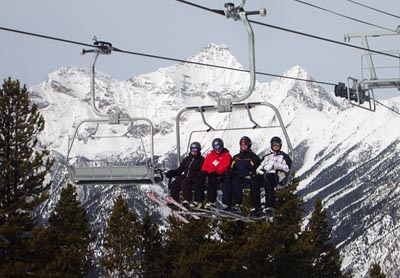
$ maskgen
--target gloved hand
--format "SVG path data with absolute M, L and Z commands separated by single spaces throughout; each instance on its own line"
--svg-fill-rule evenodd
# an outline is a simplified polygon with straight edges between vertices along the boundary
M 259 167 L 258 167 L 256 171 L 257 174 L 260 175 L 264 175 L 265 171 L 266 172 L 263 168 Z
M 286 173 L 283 171 L 277 171 L 278 181 L 280 184 L 286 177 Z
M 267 172 L 272 171 L 270 170 L 274 170 L 274 165 L 272 164 L 268 164 L 264 166 L 263 169 Z
M 165 174 L 168 179 L 169 179 L 176 176 L 176 172 L 174 170 L 170 170 L 165 173 L 167 174 Z

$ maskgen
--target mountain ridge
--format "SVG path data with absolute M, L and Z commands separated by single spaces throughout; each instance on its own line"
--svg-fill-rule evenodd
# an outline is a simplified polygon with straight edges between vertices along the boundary
M 398 116 L 386 109 L 379 108 L 373 113 L 352 106 L 342 99 L 338 99 L 319 85 L 296 80 L 278 78 L 269 83 L 256 83 L 256 88 L 248 101 L 270 102 L 279 109 L 295 150 L 295 171 L 301 180 L 298 192 L 305 199 L 308 214 L 317 196 L 321 198 L 333 228 L 333 241 L 341 247 L 344 268 L 354 267 L 356 277 L 364 277 L 371 263 L 376 261 L 380 262 L 385 272 L 393 277 L 400 276 L 400 269 L 393 269 L 392 261 L 400 256 L 398 223 L 400 212 L 396 205 L 399 200 L 399 190 L 391 184 L 399 180 L 400 170 L 398 164 L 400 153 L 399 138 L 392 132 L 399 129 Z M 242 95 L 248 88 L 248 73 L 218 69 L 180 63 L 122 81 L 115 80 L 106 74 L 96 73 L 96 102 L 100 111 L 107 113 L 118 111 L 131 117 L 148 117 L 155 125 L 155 149 L 156 163 L 165 168 L 176 167 L 175 116 L 183 107 L 215 104 L 215 97 Z M 45 220 L 54 206 L 57 193 L 69 178 L 64 163 L 72 127 L 84 119 L 97 118 L 90 106 L 90 74 L 88 70 L 72 67 L 65 67 L 50 73 L 46 81 L 30 88 L 32 101 L 37 104 L 46 121 L 44 133 L 40 138 L 42 144 L 49 147 L 58 162 L 53 171 L 54 184 L 49 201 L 41 208 Z M 97 227 L 100 234 L 111 209 L 113 196 L 122 193 L 132 209 L 142 215 L 147 207 L 154 211 L 157 207 L 146 198 L 145 191 L 151 189 L 160 194 L 167 194 L 166 184 L 160 187 L 154 186 L 135 187 L 123 186 L 92 186 L 79 188 L 79 197 L 89 212 L 91 223 Z M 226 46 L 211 44 L 188 60 L 233 67 L 242 67 L 230 53 Z M 246 111 L 241 111 L 236 114 L 206 115 L 210 124 L 223 128 L 236 124 L 251 127 Z M 198 138 L 205 152 L 210 149 L 211 135 L 223 138 L 233 154 L 238 150 L 237 143 L 240 133 L 230 133 L 226 131 L 213 134 L 201 133 Z M 277 128 L 270 132 L 249 129 L 246 133 L 254 140 L 253 149 L 262 155 L 269 147 L 269 138 L 276 134 L 283 136 Z M 101 145 L 107 152 L 94 155 L 103 159 L 112 151 L 121 152 L 114 156 L 121 163 L 134 156 L 138 149 L 122 145 L 111 148 Z M 188 140 L 190 128 L 203 126 L 201 118 L 197 115 L 187 114 L 184 118 L 181 138 Z M 253 109 L 254 120 L 267 124 L 276 123 L 276 118 L 271 111 Z M 314 78 L 298 65 L 284 72 L 285 76 L 307 79 Z M 400 97 L 383 102 L 398 109 Z M 96 148 L 83 142 L 85 155 Z M 82 138 L 90 131 L 89 127 L 78 135 Z M 159 216 L 165 216 L 165 211 L 159 211 Z M 388 252 L 383 251 L 388 246 L 392 246 Z M 119 130 L 111 128 L 115 133 Z

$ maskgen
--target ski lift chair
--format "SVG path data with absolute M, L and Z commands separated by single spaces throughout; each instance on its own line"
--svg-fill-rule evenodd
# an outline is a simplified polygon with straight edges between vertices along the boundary
M 113 115 L 102 114 L 97 108 L 95 104 L 95 66 L 97 59 L 100 54 L 111 54 L 113 48 L 111 43 L 99 41 L 94 37 L 94 44 L 96 48 L 87 50 L 82 49 L 81 54 L 94 53 L 94 56 L 91 67 L 91 106 L 93 111 L 99 118 L 83 120 L 76 127 L 69 141 L 66 162 L 71 181 L 78 185 L 95 184 L 151 184 L 162 181 L 163 177 L 161 170 L 154 169 L 154 144 L 153 140 L 154 134 L 152 122 L 148 118 L 136 117 L 138 118 L 122 117 L 119 114 Z M 78 136 L 78 132 L 84 123 L 92 123 L 96 124 L 96 129 L 88 138 L 96 134 L 99 125 L 106 125 L 131 124 L 139 121 L 146 122 L 149 129 L 150 145 L 149 151 L 150 157 L 148 160 L 144 146 L 143 141 L 141 136 L 144 153 L 146 163 L 141 165 L 129 165 L 97 166 L 95 165 L 83 166 L 73 163 L 73 158 L 70 157 L 75 140 Z
M 399 50 L 381 51 L 378 53 L 373 53 L 370 51 L 368 39 L 369 37 L 376 38 L 386 36 L 400 35 L 400 27 L 398 26 L 396 30 L 350 33 L 344 35 L 344 40 L 349 42 L 351 38 L 360 38 L 362 46 L 366 49 L 364 54 L 361 59 L 361 80 L 352 77 L 348 77 L 347 88 L 343 82 L 335 86 L 335 96 L 348 99 L 352 105 L 361 108 L 374 112 L 376 108 L 375 102 L 374 89 L 387 89 L 396 88 L 400 91 L 400 77 L 399 54 Z
M 257 15 L 266 16 L 266 9 L 261 9 L 257 11 L 244 11 L 245 0 L 242 0 L 240 4 L 236 6 L 232 3 L 226 3 L 225 6 L 226 10 L 220 12 L 225 15 L 228 19 L 231 18 L 236 21 L 238 20 L 242 21 L 246 30 L 248 35 L 249 53 L 249 70 L 250 78 L 249 87 L 246 93 L 242 96 L 235 98 L 218 98 L 217 105 L 212 105 L 184 108 L 178 112 L 176 119 L 177 162 L 179 166 L 181 159 L 180 126 L 180 124 L 182 115 L 186 112 L 191 111 L 199 112 L 202 118 L 204 125 L 208 127 L 206 130 L 191 131 L 188 143 L 188 149 L 193 134 L 197 132 L 221 131 L 230 130 L 239 130 L 263 128 L 269 128 L 273 127 L 262 126 L 253 120 L 251 112 L 251 109 L 257 106 L 263 106 L 272 109 L 276 118 L 279 122 L 279 126 L 274 127 L 280 127 L 288 145 L 289 155 L 293 162 L 294 158 L 294 151 L 280 114 L 277 108 L 272 104 L 265 102 L 257 102 L 243 103 L 252 93 L 255 87 L 255 57 L 254 34 L 253 30 L 247 18 L 248 15 Z M 243 127 L 220 129 L 216 129 L 207 122 L 205 116 L 205 112 L 231 113 L 235 110 L 243 110 L 244 108 L 247 112 L 249 119 L 254 125 L 250 127 Z
M 75 140 L 78 138 L 79 131 L 83 126 L 85 124 L 96 123 L 98 129 L 98 125 L 110 125 L 110 122 L 106 119 L 90 119 L 80 122 L 74 131 L 73 135 L 70 139 L 68 146 L 67 160 L 68 171 L 70 175 L 70 179 L 76 184 L 80 185 L 101 184 L 153 184 L 161 181 L 163 177 L 161 171 L 154 169 L 153 138 L 153 126 L 150 120 L 146 118 L 119 118 L 119 124 L 132 124 L 139 121 L 143 121 L 147 122 L 150 131 L 150 159 L 147 158 L 147 155 L 142 138 L 141 139 L 143 152 L 145 163 L 140 165 L 95 165 L 83 166 L 73 162 L 77 157 L 71 157 L 71 150 L 73 149 Z M 92 133 L 87 140 L 93 140 L 95 133 Z M 96 136 L 96 139 L 101 140 L 105 136 Z M 124 137 L 126 134 L 118 136 L 113 136 L 113 138 Z

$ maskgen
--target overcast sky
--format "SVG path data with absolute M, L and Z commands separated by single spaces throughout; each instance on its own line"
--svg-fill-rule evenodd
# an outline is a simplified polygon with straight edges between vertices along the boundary
M 91 44 L 94 34 L 100 40 L 109 41 L 116 47 L 124 50 L 181 59 L 193 56 L 210 43 L 225 44 L 244 67 L 248 68 L 248 47 L 247 34 L 242 23 L 172 0 L 122 0 L 118 1 L 90 0 L 81 1 L 75 0 L 65 1 L 43 0 L 15 0 L 1 2 L 2 14 L 0 18 L 0 27 L 9 28 Z M 331 83 L 346 82 L 349 76 L 361 79 L 361 56 L 363 51 L 257 25 L 254 25 L 257 71 L 279 75 L 296 65 L 300 65 L 317 80 Z M 49 73 L 63 66 L 75 66 L 89 68 L 92 55 L 80 56 L 81 46 L 32 37 L 0 30 L 0 76 L 3 80 L 9 76 L 31 86 L 43 82 Z M 344 33 L 380 31 L 386 30 L 360 23 L 302 4 L 293 0 L 247 0 L 245 10 L 257 10 L 263 7 L 267 10 L 267 17 L 251 16 L 250 19 L 342 42 Z M 154 71 L 161 67 L 170 66 L 173 62 L 114 52 L 111 56 L 101 56 L 97 64 L 97 69 L 119 80 L 125 80 L 136 75 Z M 326 1 L 320 0 L 305 0 L 308 2 L 333 11 L 390 29 L 396 29 L 400 22 L 399 18 L 379 13 L 345 0 Z M 381 50 L 400 50 L 400 35 L 369 39 L 370 49 Z M 400 16 L 400 0 L 354 0 L 358 2 Z M 192 0 L 191 2 L 214 9 L 224 9 L 224 4 L 228 1 L 212 0 Z M 384 99 L 390 96 L 400 96 L 400 91 L 394 90 L 375 90 L 375 98 Z M 397 58 L 384 58 L 382 66 L 400 66 Z M 386 78 L 400 77 L 400 73 L 398 69 L 391 73 Z M 361 39 L 351 39 L 350 44 L 361 46 Z M 272 80 L 270 78 L 257 76 L 257 80 L 263 82 Z M 332 92 L 334 86 L 323 86 Z

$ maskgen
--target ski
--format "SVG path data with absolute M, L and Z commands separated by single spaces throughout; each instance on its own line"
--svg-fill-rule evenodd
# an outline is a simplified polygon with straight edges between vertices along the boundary
M 229 221 L 241 221 L 249 223 L 260 222 L 264 221 L 273 222 L 273 216 L 271 215 L 249 216 L 240 215 L 236 213 L 228 211 L 225 211 L 221 209 L 215 208 L 209 209 L 193 208 L 192 210 L 188 211 L 187 213 L 199 216 L 199 217 L 214 218 L 223 218 L 228 220 Z M 187 211 L 180 211 L 177 213 L 185 214 L 186 212 Z
M 215 208 L 211 208 L 211 211 L 215 212 L 219 215 L 226 218 L 230 218 L 234 220 L 232 221 L 241 221 L 249 223 L 251 223 L 263 221 L 273 222 L 273 215 L 262 215 L 254 217 L 246 216 L 242 215 L 229 211 L 222 210 L 214 207 Z
M 212 216 L 217 217 L 224 218 L 230 221 L 238 221 L 251 222 L 255 222 L 248 219 L 245 217 L 235 213 L 216 208 L 210 208 L 210 210 L 206 209 L 196 208 L 194 209 L 195 213 L 196 211 L 208 214 L 210 214 L 212 218 Z
M 252 221 L 250 222 L 260 222 L 262 221 L 273 222 L 273 216 L 268 216 L 264 215 L 262 216 L 251 216 L 245 217 L 250 220 Z
M 274 217 L 274 213 L 272 212 L 270 213 L 259 213 L 259 215 L 255 216 L 248 216 L 246 217 L 256 222 L 264 221 L 271 222 L 272 224 Z
M 216 218 L 216 215 L 209 211 L 210 212 L 206 212 L 196 211 L 194 210 L 192 211 L 188 210 L 190 211 L 177 211 L 178 213 L 182 215 L 194 217 L 192 216 L 194 215 L 200 218 Z
M 172 204 L 173 204 L 178 207 L 181 211 L 197 220 L 201 219 L 200 218 L 199 216 L 194 213 L 190 213 L 192 212 L 187 208 L 178 202 L 173 199 L 172 196 L 168 196 L 167 195 L 166 200 Z
M 250 218 L 230 211 L 227 211 L 213 207 L 212 206 L 211 211 L 216 212 L 221 215 L 230 218 L 234 219 L 234 221 L 252 222 L 256 222 Z
M 203 217 L 210 218 L 214 219 L 218 217 L 223 217 L 210 210 L 206 209 L 197 208 L 193 208 L 192 211 L 194 213 L 198 215 Z
M 188 220 L 184 217 L 177 211 L 169 207 L 167 203 L 157 197 L 151 192 L 151 191 L 147 193 L 147 196 L 152 200 L 159 204 L 161 207 L 165 207 L 169 209 L 173 216 L 180 220 L 181 222 L 186 223 L 190 223 L 189 220 Z

